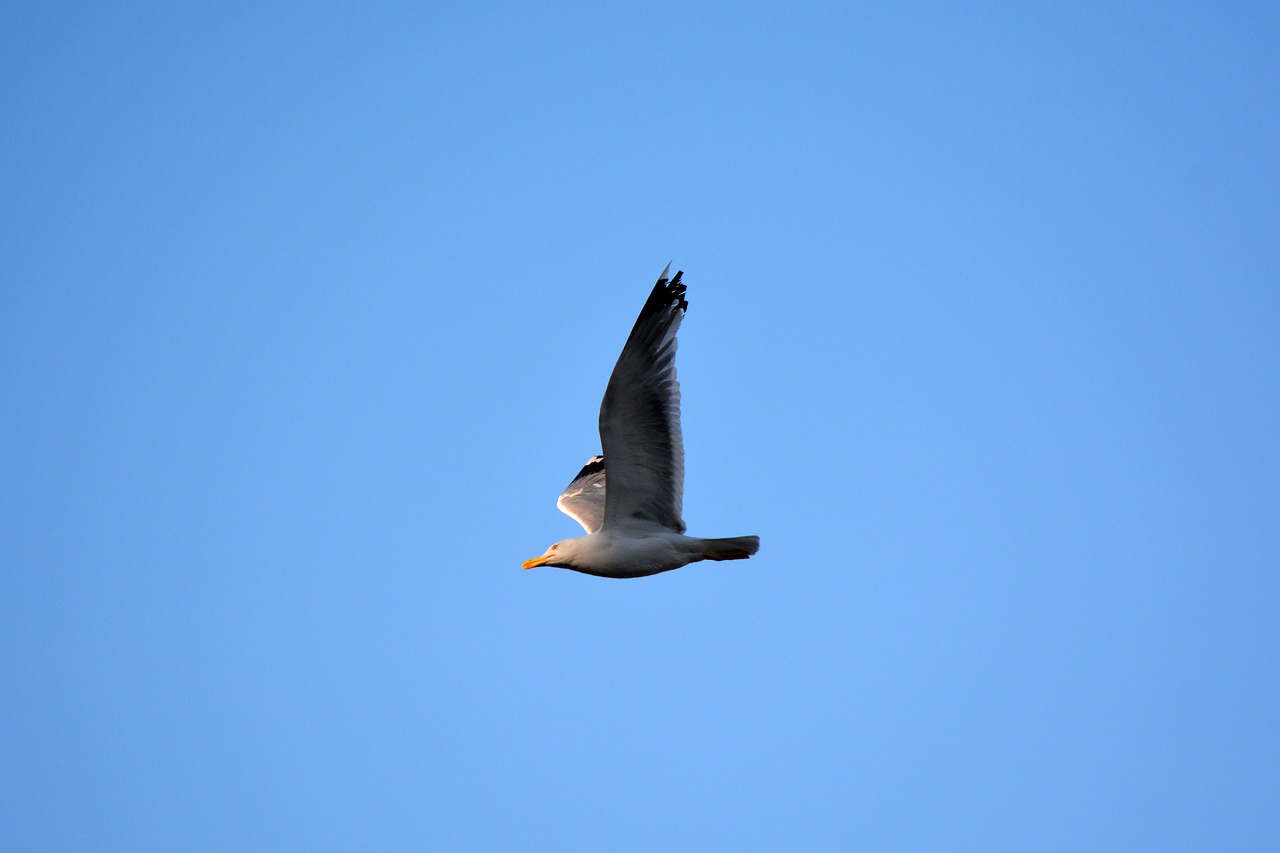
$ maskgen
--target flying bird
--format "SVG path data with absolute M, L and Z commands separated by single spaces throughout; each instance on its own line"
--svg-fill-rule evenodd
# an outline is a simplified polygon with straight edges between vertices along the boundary
M 676 334 L 687 308 L 681 270 L 668 280 L 669 263 L 643 306 L 610 377 L 600 409 L 599 424 L 603 455 L 592 456 L 557 500 L 557 507 L 580 523 L 588 535 L 556 542 L 543 555 L 523 562 L 522 569 L 546 566 L 565 568 L 587 574 L 613 578 L 635 578 L 673 570 L 697 561 L 746 559 L 759 550 L 758 536 L 706 539 L 686 536 L 682 512 L 684 458 L 680 422 L 680 392 L 675 370 Z

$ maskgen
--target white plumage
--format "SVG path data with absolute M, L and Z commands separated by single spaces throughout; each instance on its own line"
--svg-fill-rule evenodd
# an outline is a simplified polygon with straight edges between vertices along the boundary
M 686 536 L 682 512 L 684 464 L 680 422 L 680 391 L 675 369 L 676 335 L 687 306 L 681 270 L 668 280 L 669 264 L 652 290 L 628 338 L 606 388 L 598 420 L 604 454 L 592 457 L 561 495 L 556 505 L 582 525 L 589 535 L 556 542 L 540 557 L 526 561 L 522 567 L 555 566 L 604 577 L 627 578 L 656 574 L 702 560 L 744 559 L 757 552 L 760 540 L 755 536 L 707 539 Z

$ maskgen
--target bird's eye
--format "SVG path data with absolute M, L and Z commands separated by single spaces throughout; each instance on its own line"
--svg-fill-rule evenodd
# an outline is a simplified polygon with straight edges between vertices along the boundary
M 551 550 L 553 551 L 557 549 L 558 548 L 558 544 L 556 545 L 551 546 Z

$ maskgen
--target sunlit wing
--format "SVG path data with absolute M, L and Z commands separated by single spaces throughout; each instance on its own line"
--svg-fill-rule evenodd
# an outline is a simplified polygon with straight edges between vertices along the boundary
M 602 526 L 605 513 L 606 493 L 604 457 L 597 455 L 592 457 L 575 477 L 557 500 L 557 507 L 582 525 L 588 534 L 596 532 Z

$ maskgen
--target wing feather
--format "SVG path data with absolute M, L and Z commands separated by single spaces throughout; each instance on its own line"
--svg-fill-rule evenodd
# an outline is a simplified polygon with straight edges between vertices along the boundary
M 640 313 L 612 373 L 601 406 L 599 424 L 603 450 L 609 466 L 609 487 L 606 495 L 603 525 L 644 520 L 683 533 L 686 528 L 681 516 L 684 465 L 680 418 L 680 391 L 675 369 L 676 335 L 687 306 L 680 270 L 669 280 L 664 269 Z
M 588 461 L 557 500 L 557 507 L 579 523 L 588 534 L 596 532 L 602 526 L 605 513 L 606 491 L 604 456 L 596 455 Z

